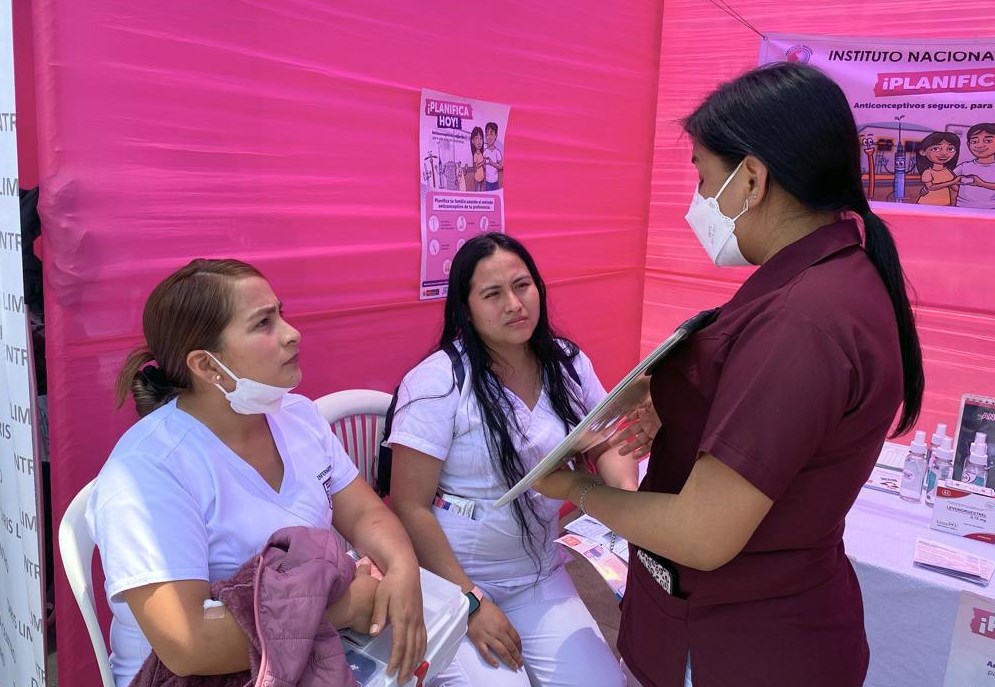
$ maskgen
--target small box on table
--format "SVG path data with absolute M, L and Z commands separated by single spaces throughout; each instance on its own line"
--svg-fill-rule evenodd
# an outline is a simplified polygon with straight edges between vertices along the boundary
M 995 490 L 954 480 L 945 480 L 937 486 L 935 502 L 930 527 L 935 530 L 989 543 L 995 544 Z

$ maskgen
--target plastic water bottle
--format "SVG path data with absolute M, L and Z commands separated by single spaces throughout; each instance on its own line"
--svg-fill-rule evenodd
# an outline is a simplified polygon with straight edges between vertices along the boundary
M 961 481 L 966 483 L 986 487 L 988 463 L 986 433 L 976 433 L 974 442 L 970 445 L 970 452 L 967 460 L 962 472 Z
M 924 430 L 918 430 L 915 434 L 904 463 L 903 472 L 899 493 L 903 500 L 916 503 L 921 502 L 925 475 L 927 470 L 926 453 L 926 436 Z
M 941 445 L 932 451 L 932 465 L 927 476 L 926 502 L 930 507 L 934 506 L 937 485 L 945 480 L 953 479 L 953 455 L 952 438 L 944 436 Z
M 942 445 L 942 441 L 946 436 L 947 425 L 944 423 L 938 423 L 936 430 L 933 434 L 927 452 L 927 467 L 925 491 L 926 491 L 926 503 L 933 506 L 930 490 L 930 476 L 934 474 L 934 452 Z

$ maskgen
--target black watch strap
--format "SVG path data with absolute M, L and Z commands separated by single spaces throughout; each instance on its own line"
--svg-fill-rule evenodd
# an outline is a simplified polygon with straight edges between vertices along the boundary
M 480 609 L 481 603 L 481 594 L 478 587 L 474 587 L 474 589 L 464 593 L 469 603 L 468 614 L 468 618 L 472 617 Z

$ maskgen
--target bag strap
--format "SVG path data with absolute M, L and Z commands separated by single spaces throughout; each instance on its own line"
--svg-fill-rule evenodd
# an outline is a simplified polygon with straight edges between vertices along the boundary
M 447 353 L 452 365 L 454 379 L 457 388 L 461 393 L 465 382 L 465 370 L 461 353 L 456 348 L 455 344 L 450 343 L 443 346 L 443 350 Z
M 385 443 L 391 434 L 394 415 L 398 399 L 399 385 L 395 389 L 385 415 L 384 430 L 381 442 L 378 450 L 376 484 L 376 490 L 379 496 L 383 498 L 389 495 L 392 457 L 392 448 Z

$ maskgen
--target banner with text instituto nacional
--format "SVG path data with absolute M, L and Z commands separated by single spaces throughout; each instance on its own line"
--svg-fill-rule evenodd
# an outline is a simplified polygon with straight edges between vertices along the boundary
M 0 0 L 0 684 L 4 687 L 45 687 L 44 641 L 45 617 L 42 611 L 41 574 L 34 443 L 32 431 L 33 421 L 30 350 L 23 282 L 16 145 L 16 125 L 12 36 L 12 7 L 10 1 Z
M 859 140 L 843 143 L 861 147 L 864 188 L 870 200 L 943 208 L 956 208 L 995 216 L 995 38 L 947 40 L 824 37 L 771 34 L 762 42 L 760 64 L 785 61 L 808 63 L 823 70 L 838 83 L 847 96 L 857 124 Z

